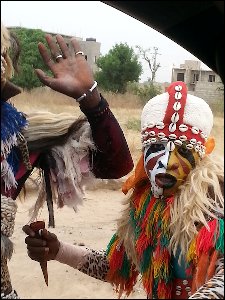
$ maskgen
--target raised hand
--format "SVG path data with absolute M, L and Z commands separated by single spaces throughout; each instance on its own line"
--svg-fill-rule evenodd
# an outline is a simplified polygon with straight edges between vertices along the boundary
M 48 86 L 54 90 L 76 99 L 77 99 L 83 94 L 87 92 L 94 84 L 94 80 L 92 72 L 86 60 L 78 42 L 75 38 L 71 39 L 71 50 L 67 45 L 64 39 L 61 35 L 56 35 L 56 41 L 52 36 L 48 34 L 46 36 L 46 40 L 49 47 L 49 51 L 43 43 L 38 44 L 39 51 L 42 57 L 44 62 L 48 67 L 52 73 L 54 77 L 47 76 L 42 70 L 36 69 L 37 75 L 42 83 Z M 97 93 L 97 103 L 99 100 L 99 96 Z

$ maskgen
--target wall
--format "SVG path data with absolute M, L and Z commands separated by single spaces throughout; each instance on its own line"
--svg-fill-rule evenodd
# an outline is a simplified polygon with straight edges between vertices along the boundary
M 98 68 L 96 64 L 96 60 L 99 58 L 100 54 L 100 49 L 101 43 L 97 42 L 95 41 L 97 40 L 90 40 L 86 39 L 86 41 L 81 41 L 79 42 L 82 50 L 85 54 L 87 56 L 87 60 L 93 72 L 95 72 L 99 69 Z
M 199 61 L 193 61 L 185 60 L 185 63 L 180 65 L 180 68 L 172 68 L 172 75 L 171 82 L 179 80 L 177 78 L 178 73 L 184 73 L 184 81 L 187 85 L 189 93 L 202 98 L 208 102 L 210 102 L 214 100 L 218 101 L 223 100 L 224 96 L 224 87 L 219 76 L 215 72 L 211 70 L 201 70 Z M 215 82 L 209 82 L 209 75 L 215 76 Z M 198 79 L 195 78 L 198 77 Z

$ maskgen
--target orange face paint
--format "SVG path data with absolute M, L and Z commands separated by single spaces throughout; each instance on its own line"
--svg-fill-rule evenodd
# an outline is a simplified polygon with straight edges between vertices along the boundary
M 194 149 L 190 150 L 186 149 L 184 145 L 179 147 L 177 145 L 173 152 L 171 152 L 168 163 L 166 173 L 167 174 L 174 176 L 176 179 L 176 184 L 172 187 L 168 189 L 164 189 L 164 195 L 167 196 L 174 194 L 177 190 L 179 186 L 185 182 L 188 175 L 191 171 L 195 167 L 197 162 L 200 158 L 198 154 L 196 153 Z

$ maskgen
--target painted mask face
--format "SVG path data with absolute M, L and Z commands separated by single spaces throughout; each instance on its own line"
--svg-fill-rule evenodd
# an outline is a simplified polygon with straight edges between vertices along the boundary
M 144 153 L 144 160 L 145 170 L 150 180 L 151 184 L 151 188 L 153 193 L 155 197 L 159 198 L 161 196 L 169 196 L 175 193 L 180 185 L 184 183 L 187 177 L 190 172 L 196 165 L 196 163 L 199 159 L 199 157 L 195 150 L 188 150 L 184 145 L 180 146 L 176 146 L 174 150 L 171 152 L 167 149 L 166 144 L 162 143 L 157 143 L 145 148 Z

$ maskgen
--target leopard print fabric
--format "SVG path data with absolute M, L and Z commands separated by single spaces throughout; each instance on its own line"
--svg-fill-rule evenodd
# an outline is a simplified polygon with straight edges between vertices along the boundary
M 205 284 L 192 295 L 187 299 L 224 299 L 224 257 L 217 260 L 215 273 L 216 275 Z M 109 269 L 109 264 L 104 250 L 97 251 L 86 248 L 88 250 L 88 254 L 86 256 L 86 262 L 80 267 L 78 267 L 78 270 L 90 276 L 100 280 L 106 282 L 106 276 Z
M 88 254 L 86 256 L 86 261 L 82 266 L 78 267 L 78 270 L 86 274 L 88 274 L 87 275 L 106 282 L 106 276 L 108 272 L 109 268 L 109 265 L 107 260 L 106 253 L 104 250 L 93 250 L 86 248 L 88 250 Z
M 9 291 L 10 293 L 12 289 L 10 277 L 7 264 L 7 260 L 6 258 L 1 256 L 1 294 L 9 294 Z
M 216 267 L 215 276 L 206 283 L 201 287 L 191 296 L 187 299 L 224 299 L 224 258 L 220 258 L 217 262 Z
M 32 166 L 29 158 L 29 152 L 26 139 L 24 137 L 20 132 L 17 136 L 18 142 L 18 146 L 21 152 L 24 164 L 27 170 L 32 170 Z

